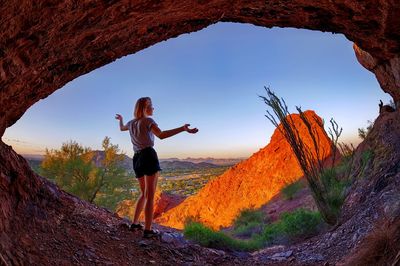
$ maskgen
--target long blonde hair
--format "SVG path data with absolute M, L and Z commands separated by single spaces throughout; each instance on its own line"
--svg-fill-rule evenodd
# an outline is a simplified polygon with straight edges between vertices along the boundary
M 138 99 L 135 105 L 134 112 L 134 118 L 138 119 L 144 117 L 144 110 L 146 106 L 146 103 L 148 100 L 151 101 L 151 98 L 149 97 L 143 97 Z

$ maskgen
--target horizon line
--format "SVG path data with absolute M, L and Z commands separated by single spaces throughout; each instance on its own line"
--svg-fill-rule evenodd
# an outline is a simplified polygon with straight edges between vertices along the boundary
M 173 156 L 171 157 L 159 157 L 159 160 L 168 160 L 172 159 L 183 160 L 192 159 L 196 160 L 203 159 L 235 159 L 233 160 L 240 159 L 245 159 L 250 158 L 246 156 L 230 157 L 215 157 L 209 156 L 203 157 L 205 156 L 195 157 L 191 157 L 191 156 L 183 158 L 177 157 L 173 157 Z M 40 154 L 22 153 L 17 153 L 20 155 L 25 158 L 28 157 L 42 157 L 46 155 L 44 154 Z M 127 157 L 131 158 L 130 156 L 125 154 Z M 96 151 L 100 151 L 98 150 L 93 150 Z

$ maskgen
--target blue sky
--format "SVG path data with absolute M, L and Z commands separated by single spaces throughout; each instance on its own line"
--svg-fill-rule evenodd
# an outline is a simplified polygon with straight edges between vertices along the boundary
M 274 128 L 264 115 L 267 107 L 257 95 L 265 95 L 264 86 L 268 86 L 286 101 L 293 112 L 295 105 L 301 105 L 303 110 L 312 109 L 327 121 L 332 117 L 343 127 L 343 141 L 357 143 L 357 128 L 367 126 L 367 120 L 372 120 L 378 116 L 378 104 L 380 99 L 387 103 L 391 98 L 381 90 L 373 74 L 365 69 L 357 62 L 351 43 L 343 35 L 298 29 L 264 28 L 246 24 L 228 23 L 219 23 L 197 32 L 183 35 L 160 43 L 95 70 L 72 81 L 45 99 L 32 106 L 16 124 L 6 130 L 3 141 L 13 146 L 16 151 L 22 154 L 36 154 L 44 153 L 45 148 L 56 149 L 64 142 L 72 140 L 95 149 L 100 149 L 102 140 L 106 135 L 129 156 L 133 154 L 128 132 L 119 132 L 118 123 L 114 118 L 116 113 L 122 114 L 126 123 L 131 119 L 134 104 L 137 98 L 148 95 L 152 98 L 155 109 L 153 117 L 161 129 L 169 129 L 189 123 L 200 130 L 194 135 L 183 133 L 168 139 L 156 140 L 155 146 L 160 158 L 175 157 L 181 158 L 192 157 L 247 157 L 269 143 Z

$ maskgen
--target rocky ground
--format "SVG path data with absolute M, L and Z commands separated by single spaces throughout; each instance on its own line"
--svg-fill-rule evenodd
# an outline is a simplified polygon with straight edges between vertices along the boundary
M 243 252 L 226 251 L 205 248 L 184 239 L 180 231 L 171 228 L 155 225 L 163 233 L 161 239 L 142 239 L 142 231 L 129 231 L 128 226 L 129 220 L 121 218 L 105 209 L 85 202 L 60 190 L 54 185 L 43 179 L 43 184 L 51 188 L 53 196 L 58 200 L 46 203 L 48 207 L 46 210 L 40 210 L 34 205 L 30 205 L 30 213 L 24 217 L 24 224 L 18 232 L 11 232 L 8 236 L 15 245 L 13 251 L 5 250 L 0 250 L 1 260 L 4 265 L 267 265 L 282 265 L 305 262 L 318 264 L 327 259 L 318 254 L 310 254 L 300 253 L 296 250 L 289 250 L 285 247 L 281 246 L 272 247 L 252 254 Z
M 8 265 L 152 265 L 186 265 L 245 264 L 247 260 L 243 257 L 232 255 L 228 253 L 200 247 L 184 240 L 181 235 L 174 230 L 163 227 L 155 226 L 163 232 L 162 238 L 153 240 L 142 239 L 142 231 L 129 231 L 127 225 L 129 221 L 121 218 L 105 209 L 94 206 L 60 190 L 55 186 L 43 180 L 44 185 L 51 187 L 55 201 L 47 202 L 48 209 L 44 210 L 37 209 L 35 205 L 30 206 L 31 212 L 24 217 L 24 224 L 18 232 L 10 232 L 7 237 L 15 244 L 13 251 L 0 249 L 3 264 Z

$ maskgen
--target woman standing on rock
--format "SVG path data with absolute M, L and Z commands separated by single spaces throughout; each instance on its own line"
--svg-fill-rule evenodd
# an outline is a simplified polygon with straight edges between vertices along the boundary
M 145 208 L 145 224 L 143 237 L 147 238 L 160 236 L 158 231 L 151 229 L 153 219 L 154 199 L 160 167 L 156 151 L 153 149 L 154 143 L 154 135 L 161 139 L 170 137 L 185 131 L 193 134 L 198 132 L 197 128 L 189 129 L 190 124 L 186 124 L 180 127 L 174 129 L 163 131 L 159 128 L 155 121 L 151 118 L 154 109 L 150 97 L 144 97 L 137 100 L 134 111 L 134 119 L 124 125 L 122 116 L 118 113 L 115 118 L 119 121 L 120 131 L 129 131 L 134 151 L 133 166 L 136 177 L 139 181 L 141 194 L 137 201 L 133 222 L 129 229 L 143 229 L 143 225 L 138 222 L 141 211 Z

